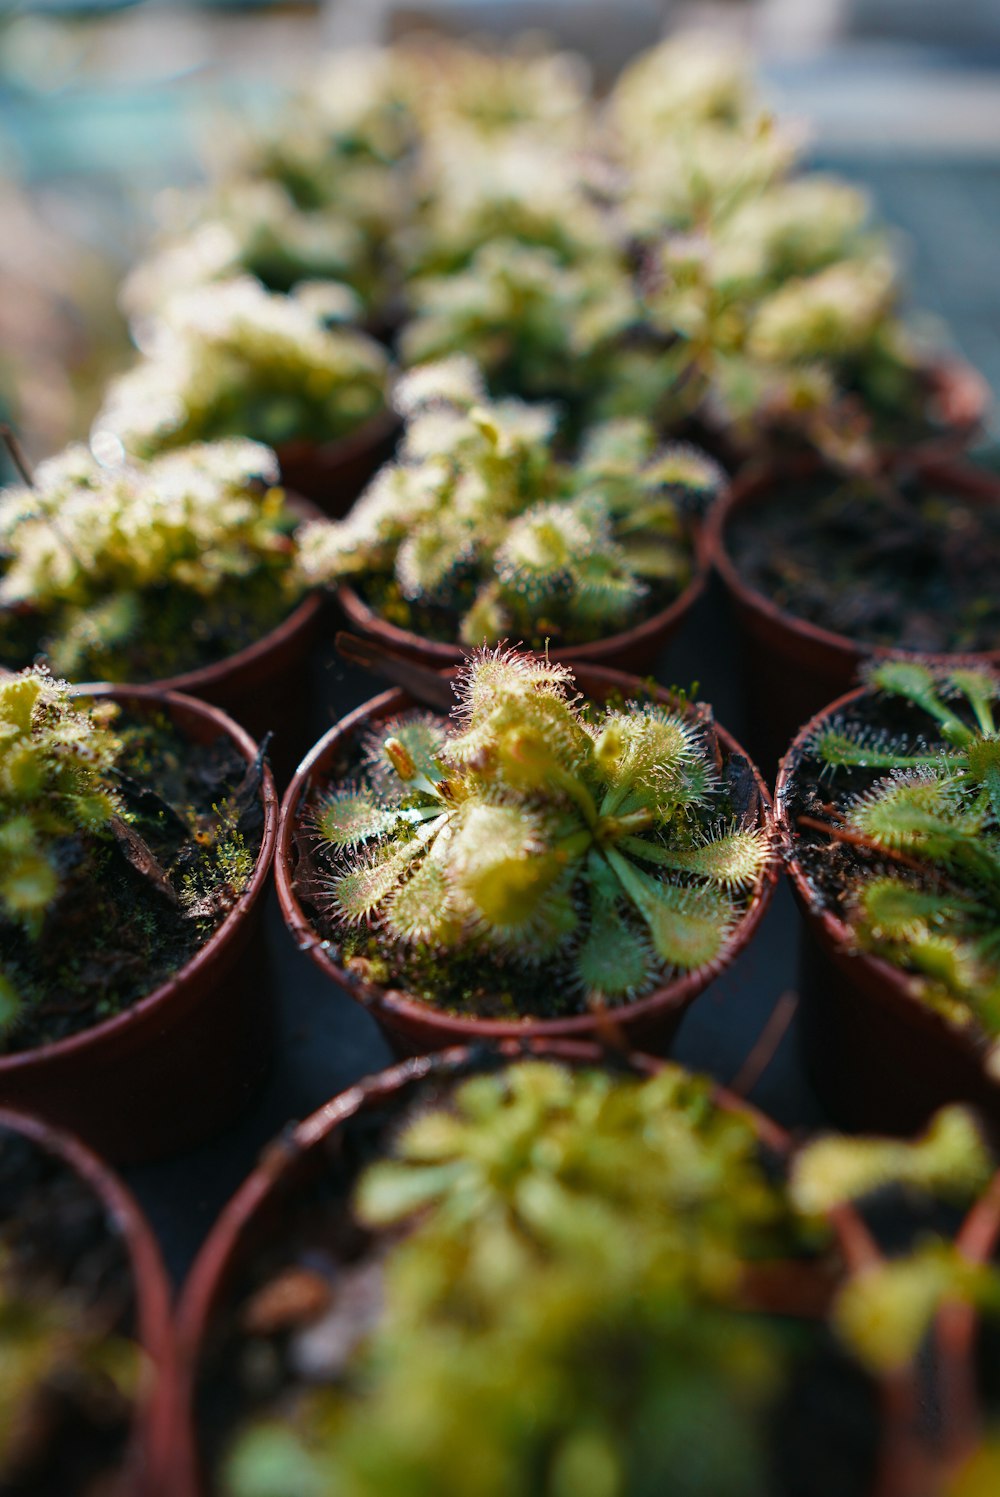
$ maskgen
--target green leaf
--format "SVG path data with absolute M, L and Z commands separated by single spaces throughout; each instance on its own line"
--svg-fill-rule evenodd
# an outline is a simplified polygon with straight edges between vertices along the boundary
M 674 849 L 659 843 L 636 837 L 624 838 L 620 846 L 632 856 L 661 866 L 691 873 L 729 888 L 746 888 L 753 884 L 765 865 L 769 854 L 768 842 L 765 834 L 759 831 L 739 831 L 726 834 L 692 848 Z
M 642 991 L 647 987 L 653 975 L 655 967 L 649 947 L 635 931 L 631 929 L 614 906 L 605 902 L 592 900 L 589 930 L 576 956 L 576 966 L 580 981 L 588 997 L 622 999 Z
M 320 835 L 333 846 L 344 848 L 356 847 L 387 832 L 396 821 L 395 813 L 378 805 L 372 791 L 366 787 L 356 789 L 347 789 L 333 792 L 324 797 L 316 807 L 315 824 Z
M 730 936 L 736 913 L 732 905 L 719 893 L 696 889 L 680 889 L 673 885 L 660 882 L 636 868 L 624 857 L 609 849 L 605 856 L 618 875 L 623 887 L 647 924 L 656 953 L 667 966 L 684 971 L 695 970 L 716 960 Z

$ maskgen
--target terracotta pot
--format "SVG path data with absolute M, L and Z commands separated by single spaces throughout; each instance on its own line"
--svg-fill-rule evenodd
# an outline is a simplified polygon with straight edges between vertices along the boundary
M 202 1359 L 242 1268 L 261 1246 L 280 1237 L 286 1218 L 286 1204 L 323 1174 L 335 1152 L 337 1131 L 355 1115 L 406 1101 L 407 1095 L 429 1076 L 456 1076 L 479 1069 L 497 1054 L 511 1060 L 536 1055 L 575 1065 L 606 1065 L 608 1053 L 592 1043 L 528 1041 L 487 1048 L 456 1046 L 444 1052 L 410 1059 L 350 1087 L 277 1141 L 223 1211 L 191 1270 L 178 1314 L 178 1373 L 174 1403 L 174 1460 L 169 1488 L 172 1497 L 204 1497 L 210 1488 L 200 1463 L 196 1407 L 198 1380 Z M 749 1114 L 764 1145 L 782 1155 L 788 1150 L 789 1137 L 778 1125 L 720 1087 L 713 1093 L 719 1106 Z M 659 1063 L 647 1056 L 613 1054 L 615 1068 L 624 1065 L 639 1075 L 652 1075 Z
M 126 1010 L 84 1031 L 34 1049 L 0 1056 L 0 1104 L 22 1107 L 76 1133 L 106 1158 L 129 1163 L 179 1152 L 217 1132 L 239 1114 L 265 1076 L 271 1052 L 271 996 L 262 931 L 263 900 L 275 842 L 278 804 L 272 775 L 266 769 L 261 794 L 265 818 L 262 844 L 250 883 L 232 911 L 192 958 L 172 977 Z M 244 730 L 215 707 L 156 687 L 77 687 L 78 694 L 106 696 L 136 712 L 163 711 L 192 742 L 207 743 L 224 734 L 249 765 L 255 760 L 258 747 Z
M 282 444 L 277 449 L 283 482 L 288 488 L 312 501 L 324 514 L 337 518 L 344 516 L 374 473 L 393 456 L 401 425 L 399 418 L 393 410 L 386 408 L 372 417 L 349 436 L 325 443 L 297 440 Z
M 110 1231 L 121 1235 L 129 1258 L 135 1297 L 135 1338 L 144 1353 L 146 1366 L 121 1482 L 113 1489 L 123 1497 L 170 1497 L 166 1489 L 159 1486 L 158 1477 L 170 1439 L 163 1399 L 175 1382 L 174 1343 L 170 1290 L 157 1243 L 143 1214 L 129 1191 L 104 1163 L 75 1138 L 26 1113 L 0 1108 L 0 1127 L 22 1135 L 47 1154 L 56 1157 L 86 1183 L 104 1207 Z
M 286 783 L 310 740 L 308 651 L 318 633 L 326 599 L 322 593 L 308 593 L 282 622 L 253 644 L 212 664 L 148 684 L 157 690 L 185 693 L 221 708 L 258 740 L 273 732 L 275 736 L 268 753 L 280 782 Z M 296 495 L 289 495 L 290 507 L 305 521 L 321 517 L 319 509 Z
M 733 518 L 764 508 L 779 484 L 808 480 L 821 470 L 816 456 L 804 456 L 779 464 L 749 468 L 736 479 L 709 517 L 708 541 L 711 557 L 728 593 L 742 643 L 749 723 L 748 740 L 753 753 L 766 772 L 771 773 L 799 727 L 825 704 L 857 684 L 857 670 L 866 660 L 905 652 L 852 639 L 797 617 L 779 606 L 743 578 L 728 546 Z M 953 464 L 929 458 L 911 465 L 928 481 L 945 484 L 974 503 L 1000 505 L 1000 479 L 968 464 Z M 963 658 L 1000 667 L 1000 648 L 977 655 L 963 653 Z
M 416 705 L 406 693 L 395 689 L 378 696 L 349 715 L 321 739 L 300 766 L 286 794 L 279 828 L 276 874 L 279 901 L 286 922 L 300 950 L 307 951 L 320 968 L 343 991 L 367 1008 L 399 1054 L 419 1054 L 462 1042 L 521 1038 L 578 1039 L 606 1038 L 610 1031 L 625 1038 L 629 1046 L 660 1054 L 667 1051 L 688 1005 L 724 967 L 730 964 L 751 938 L 769 901 L 778 874 L 773 863 L 766 865 L 748 908 L 723 955 L 713 963 L 678 978 L 650 994 L 604 1014 L 582 1014 L 564 1018 L 507 1020 L 460 1017 L 440 1011 L 410 994 L 364 982 L 337 964 L 328 942 L 314 929 L 295 892 L 295 838 L 300 804 L 349 744 L 368 731 L 370 724 L 398 714 Z M 642 691 L 642 683 L 634 678 L 588 665 L 575 671 L 577 684 L 585 694 L 598 700 L 615 691 L 631 697 Z M 762 825 L 768 825 L 770 797 L 756 769 L 751 765 L 760 800 Z M 717 725 L 720 743 L 726 754 L 743 754 L 735 740 Z M 668 693 L 657 690 L 658 700 L 669 701 Z
M 677 634 L 705 587 L 712 558 L 703 526 L 696 534 L 694 574 L 687 586 L 668 607 L 628 629 L 586 644 L 553 647 L 548 653 L 550 660 L 569 665 L 587 663 L 625 669 L 634 673 L 652 671 L 667 645 Z M 354 631 L 391 649 L 398 654 L 436 669 L 446 669 L 461 664 L 471 652 L 471 647 L 429 639 L 387 621 L 367 605 L 354 587 L 344 583 L 337 589 L 337 601 Z
M 809 738 L 825 718 L 844 713 L 869 694 L 860 689 L 839 698 L 819 713 L 800 731 L 780 766 L 775 793 L 775 818 L 793 891 L 805 921 L 801 951 L 800 1028 L 807 1070 L 824 1105 L 839 1127 L 907 1135 L 918 1131 L 938 1107 L 957 1100 L 969 1101 L 995 1118 L 1000 1117 L 1000 1083 L 985 1070 L 986 1043 L 932 1010 L 920 997 L 920 980 L 881 958 L 858 950 L 850 926 L 833 911 L 823 907 L 796 853 L 796 829 L 790 820 L 789 791 Z

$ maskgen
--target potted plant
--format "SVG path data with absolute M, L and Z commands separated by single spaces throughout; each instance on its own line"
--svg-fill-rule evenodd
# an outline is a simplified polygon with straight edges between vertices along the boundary
M 255 442 L 232 440 L 194 446 L 153 459 L 105 467 L 79 445 L 40 466 L 32 481 L 0 493 L 0 664 L 14 670 L 41 659 L 67 679 L 151 683 L 199 696 L 232 712 L 258 736 L 279 729 L 278 751 L 296 755 L 304 745 L 305 655 L 318 626 L 322 602 L 309 588 L 298 561 L 303 519 L 318 512 L 281 492 L 275 454 Z
M 273 780 L 254 741 L 218 710 L 181 695 L 140 688 L 88 687 L 89 699 L 37 669 L 0 678 L 3 835 L 0 844 L 0 1103 L 23 1106 L 73 1130 L 109 1157 L 131 1161 L 184 1148 L 222 1126 L 243 1107 L 265 1072 L 269 1055 L 269 992 L 260 961 L 260 908 L 273 848 L 277 809 Z
M 922 1135 L 913 1139 L 826 1135 L 810 1141 L 793 1156 L 789 1172 L 789 1196 L 804 1214 L 820 1214 L 836 1224 L 851 1270 L 834 1298 L 830 1319 L 841 1341 L 881 1384 L 887 1407 L 891 1465 L 900 1478 L 899 1491 L 923 1497 L 985 1497 L 993 1455 L 989 1448 L 977 1449 L 982 1432 L 972 1350 L 977 1313 L 994 1316 L 1000 1306 L 1000 1274 L 988 1263 L 1000 1226 L 995 1151 L 985 1141 L 981 1121 L 965 1107 L 951 1105 L 935 1115 Z M 912 1401 L 912 1370 L 921 1366 L 922 1394 L 920 1416 Z M 974 1202 L 965 1220 L 961 1212 Z
M 724 48 L 681 40 L 653 50 L 624 73 L 604 108 L 607 150 L 620 169 L 611 196 L 620 233 L 645 248 L 639 279 L 645 294 L 646 349 L 635 353 L 633 385 L 655 406 L 667 430 L 689 429 L 730 467 L 769 449 L 817 448 L 832 460 L 856 465 L 876 462 L 883 447 L 957 452 L 981 423 L 990 396 L 987 384 L 973 369 L 925 344 L 901 316 L 900 274 L 884 233 L 873 227 L 866 195 L 833 178 L 795 170 L 802 150 L 797 135 L 762 111 L 746 64 Z
M 1000 560 L 1000 483 L 984 469 L 968 464 L 917 464 L 880 477 L 848 477 L 805 460 L 772 468 L 766 466 L 741 474 L 709 519 L 709 548 L 731 600 L 745 646 L 753 744 L 763 763 L 775 762 L 802 723 L 828 701 L 852 687 L 863 662 L 892 653 L 976 656 L 987 666 L 1000 662 L 996 644 L 999 616 L 993 579 Z
M 102 1491 L 134 1497 L 153 1492 L 152 1473 L 162 1459 L 158 1396 L 173 1374 L 173 1343 L 168 1285 L 155 1240 L 131 1195 L 97 1158 L 74 1139 L 27 1115 L 0 1110 L 0 1447 L 0 1486 L 6 1492 L 91 1497 Z
M 284 483 L 335 514 L 343 513 L 369 475 L 392 450 L 396 422 L 386 403 L 389 355 L 372 337 L 342 322 L 353 315 L 356 301 L 349 289 L 330 282 L 307 282 L 287 296 L 270 293 L 250 275 L 177 293 L 143 335 L 145 356 L 131 369 L 111 382 L 92 432 L 93 447 L 103 461 L 119 462 L 124 454 L 144 459 L 195 442 L 238 436 L 261 441 L 277 450 Z
M 895 657 L 869 666 L 864 688 L 833 703 L 803 729 L 782 764 L 777 787 L 777 814 L 792 884 L 807 924 L 802 987 L 803 1029 L 812 1076 L 833 1116 L 853 1125 L 908 1131 L 945 1101 L 966 1097 L 995 1116 L 999 1097 L 995 1066 L 1000 960 L 995 946 L 1000 875 L 996 842 L 1000 811 L 994 703 L 1000 694 L 1000 676 L 976 663 L 930 663 Z
M 479 652 L 454 679 L 456 701 L 450 717 L 419 711 L 403 691 L 384 693 L 337 725 L 302 763 L 284 802 L 277 879 L 283 913 L 298 942 L 336 984 L 367 1007 L 394 1043 L 410 1054 L 465 1039 L 525 1035 L 576 1036 L 615 1031 L 651 1049 L 668 1045 L 686 1006 L 751 937 L 773 886 L 766 790 L 739 748 L 714 722 L 710 712 L 614 672 L 561 667 L 539 658 L 499 649 Z
M 679 626 L 704 583 L 697 510 L 716 492 L 721 476 L 714 464 L 690 448 L 660 448 L 648 423 L 614 422 L 592 429 L 576 462 L 560 462 L 556 456 L 554 410 L 547 406 L 489 399 L 472 361 L 456 356 L 414 371 L 399 382 L 395 401 L 408 422 L 398 462 L 383 468 L 344 521 L 307 527 L 300 550 L 307 576 L 316 583 L 342 582 L 337 597 L 354 628 L 435 667 L 459 664 L 467 647 L 514 637 L 531 649 L 549 649 L 553 659 L 648 665 Z
M 587 1484 L 601 1492 L 658 1489 L 667 1480 L 692 1493 L 867 1492 L 877 1457 L 878 1421 L 870 1384 L 834 1354 L 820 1325 L 807 1325 L 829 1299 L 832 1264 L 823 1230 L 790 1209 L 779 1176 L 783 1134 L 704 1080 L 639 1057 L 609 1059 L 593 1046 L 565 1044 L 524 1050 L 509 1043 L 494 1053 L 459 1049 L 409 1062 L 352 1088 L 301 1126 L 230 1204 L 193 1270 L 181 1311 L 179 1407 L 191 1422 L 179 1435 L 174 1476 L 177 1493 L 292 1494 L 331 1490 L 408 1493 L 431 1481 L 440 1492 L 559 1492 Z M 859 1423 L 836 1431 L 800 1395 L 824 1370 Z M 797 1326 L 764 1317 L 767 1311 L 807 1318 Z
M 576 263 L 565 264 L 552 247 L 527 244 L 505 238 L 492 238 L 477 249 L 463 268 L 411 280 L 406 291 L 409 314 L 400 331 L 399 352 L 403 366 L 414 366 L 458 353 L 469 356 L 482 370 L 492 395 L 560 400 L 575 430 L 586 424 L 587 407 L 620 381 L 621 346 L 640 317 L 640 303 L 626 259 L 611 243 Z

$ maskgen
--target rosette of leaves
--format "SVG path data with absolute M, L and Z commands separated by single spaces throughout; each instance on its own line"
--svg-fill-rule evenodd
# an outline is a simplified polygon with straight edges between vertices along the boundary
M 575 464 L 556 460 L 556 414 L 550 406 L 487 398 L 480 373 L 470 361 L 458 356 L 411 372 L 397 387 L 396 404 L 408 422 L 398 461 L 383 468 L 343 522 L 308 525 L 302 536 L 302 560 L 308 576 L 318 583 L 353 578 L 378 612 L 421 633 L 475 646 L 514 635 L 539 648 L 547 638 L 570 643 L 606 636 L 666 606 L 691 579 L 694 513 L 713 496 L 721 482 L 720 470 L 699 452 L 683 446 L 657 448 L 652 426 L 639 420 L 613 422 L 590 429 Z
M 64 684 L 36 671 L 0 677 L 0 922 L 20 927 L 34 939 L 39 935 L 45 913 L 57 896 L 62 882 L 63 853 L 68 840 L 77 835 L 109 836 L 111 819 L 121 808 L 110 773 L 122 746 L 100 710 L 87 712 L 74 705 Z M 21 1004 L 16 980 L 4 961 L 0 966 L 0 1029 L 16 1015 Z
M 226 1490 L 240 1497 L 286 1497 L 331 1491 L 354 1494 L 440 1492 L 452 1497 L 474 1488 L 487 1497 L 679 1490 L 697 1497 L 760 1497 L 772 1490 L 767 1423 L 788 1368 L 788 1349 L 774 1330 L 732 1309 L 744 1264 L 802 1242 L 779 1187 L 763 1166 L 750 1123 L 715 1108 L 708 1084 L 673 1067 L 645 1082 L 528 1061 L 461 1083 L 447 1106 L 420 1111 L 397 1133 L 392 1156 L 362 1174 L 355 1200 L 355 1216 L 386 1245 L 382 1313 L 367 1340 L 338 1372 L 338 1386 L 306 1392 L 276 1419 L 254 1425 L 238 1442 L 226 1467 Z
M 627 266 L 612 250 L 567 267 L 552 249 L 493 239 L 477 250 L 464 270 L 411 282 L 406 291 L 412 314 L 401 333 L 400 350 L 403 363 L 410 366 L 460 352 L 472 358 L 483 369 L 492 394 L 578 400 L 614 378 L 617 345 L 639 318 L 639 305 Z
M 864 196 L 833 180 L 805 177 L 750 197 L 712 230 L 667 238 L 649 259 L 643 276 L 648 329 L 662 351 L 649 355 L 660 383 L 659 410 L 668 426 L 695 416 L 711 428 L 732 432 L 743 444 L 760 444 L 761 434 L 804 439 L 838 461 L 848 462 L 862 453 L 865 439 L 894 422 L 921 422 L 919 350 L 898 316 L 898 271 L 881 238 L 869 228 Z
M 117 705 L 108 701 L 77 702 L 68 685 L 37 668 L 0 679 L 0 1050 L 48 1042 L 51 1023 L 58 1039 L 113 1013 L 177 969 L 216 927 L 243 891 L 253 871 L 260 827 L 255 818 L 257 782 L 219 746 L 196 750 L 158 716 L 144 722 L 121 716 Z
M 541 1001 L 553 1006 L 621 1004 L 675 975 L 720 962 L 769 859 L 768 835 L 756 825 L 739 822 L 703 730 L 693 719 L 664 706 L 630 704 L 585 715 L 571 695 L 572 673 L 538 658 L 500 650 L 478 652 L 457 684 L 457 705 L 450 721 L 409 715 L 372 737 L 363 778 L 330 791 L 313 808 L 315 835 L 327 871 L 317 896 L 349 959 L 359 957 L 361 970 L 408 983 L 431 1003 L 475 1006 L 477 986 L 490 1003 L 508 984 L 513 1005 Z M 492 979 L 483 987 L 483 959 L 491 963 Z
M 356 48 L 328 52 L 305 81 L 264 121 L 239 116 L 221 125 L 206 142 L 210 177 L 224 184 L 257 181 L 277 183 L 302 211 L 335 209 L 346 222 L 362 223 L 381 234 L 395 222 L 406 199 L 404 164 L 414 145 L 414 127 L 395 48 Z
M 295 440 L 325 443 L 350 434 L 385 407 L 388 354 L 372 337 L 343 323 L 358 314 L 357 300 L 349 289 L 332 282 L 305 282 L 288 296 L 268 292 L 256 279 L 246 276 L 182 292 L 170 300 L 143 338 L 148 351 L 136 366 L 112 381 L 94 427 L 93 440 L 102 457 L 126 454 L 147 458 L 174 447 L 240 435 L 275 446 Z
M 332 281 L 348 286 L 358 297 L 358 312 L 376 310 L 387 294 L 387 273 L 377 233 L 340 209 L 318 209 L 308 212 L 298 208 L 288 191 L 276 182 L 252 181 L 230 184 L 192 202 L 189 194 L 178 194 L 165 213 L 167 225 L 156 248 L 131 271 L 123 285 L 120 298 L 124 311 L 133 321 L 157 315 L 180 292 L 251 274 L 270 291 L 286 293 L 303 281 Z
M 993 1037 L 1000 1031 L 1000 740 L 994 707 L 1000 695 L 1000 676 L 980 666 L 933 664 L 901 657 L 877 663 L 865 673 L 870 689 L 914 707 L 908 730 L 900 736 L 876 732 L 844 716 L 822 723 L 809 743 L 807 751 L 833 774 L 845 769 L 882 773 L 868 788 L 847 798 L 830 830 L 867 854 L 846 892 L 846 915 L 862 948 L 917 976 L 923 998 L 961 1024 L 974 1020 Z
M 33 486 L 8 488 L 0 496 L 0 662 L 17 669 L 43 654 L 59 674 L 78 679 L 159 680 L 219 659 L 262 637 L 291 611 L 306 587 L 296 562 L 295 517 L 286 506 L 274 454 L 256 443 L 234 440 L 167 453 L 149 462 L 105 467 L 78 445 L 39 467 Z
M 741 48 L 726 43 L 722 37 L 692 32 L 673 37 L 643 52 L 621 72 L 604 105 L 605 124 L 622 150 L 638 153 L 679 129 L 711 123 L 737 131 L 761 112 L 748 55 Z

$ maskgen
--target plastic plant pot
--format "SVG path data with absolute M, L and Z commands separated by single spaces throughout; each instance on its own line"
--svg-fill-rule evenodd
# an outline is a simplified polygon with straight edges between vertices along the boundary
M 705 588 L 711 565 L 711 558 L 706 530 L 703 525 L 696 533 L 694 545 L 694 572 L 688 584 L 668 607 L 625 630 L 588 643 L 553 647 L 548 650 L 548 659 L 568 665 L 591 664 L 642 673 L 652 670 L 670 641 L 676 636 Z M 352 585 L 342 584 L 335 593 L 341 609 L 353 630 L 405 657 L 439 670 L 459 666 L 470 653 L 470 647 L 429 639 L 389 622 L 370 607 Z
M 976 1105 L 994 1120 L 1000 1120 L 1000 1079 L 987 1070 L 988 1047 L 984 1039 L 947 1020 L 921 999 L 919 979 L 881 958 L 859 950 L 850 926 L 834 911 L 824 906 L 797 854 L 797 835 L 788 799 L 809 740 L 824 720 L 842 714 L 870 694 L 860 688 L 835 700 L 801 729 L 780 766 L 775 793 L 775 820 L 792 887 L 804 921 L 800 958 L 800 1028 L 807 1070 L 821 1100 L 838 1126 L 870 1132 L 908 1135 L 918 1131 L 938 1108 L 957 1099 Z
M 337 518 L 345 515 L 372 475 L 393 456 L 400 428 L 400 420 L 393 410 L 386 408 L 374 415 L 354 432 L 337 440 L 323 443 L 295 440 L 280 445 L 277 450 L 283 482 L 288 488 L 310 500 L 326 515 Z
M 321 739 L 300 766 L 284 797 L 276 858 L 276 883 L 283 916 L 300 950 L 306 951 L 338 988 L 369 1010 L 398 1054 L 419 1054 L 456 1044 L 521 1038 L 554 1039 L 601 1039 L 615 1034 L 629 1047 L 665 1055 L 688 1006 L 749 942 L 766 908 L 778 876 L 776 861 L 768 860 L 730 942 L 715 961 L 672 980 L 648 995 L 602 1013 L 581 1014 L 560 1018 L 480 1019 L 449 1014 L 410 994 L 365 982 L 339 965 L 329 942 L 315 927 L 300 902 L 295 886 L 296 855 L 295 840 L 303 803 L 350 746 L 367 732 L 371 725 L 417 705 L 404 691 L 394 690 L 379 695 L 346 717 Z M 627 698 L 641 694 L 644 684 L 634 677 L 588 665 L 575 670 L 577 687 L 588 697 L 599 701 L 616 692 Z M 767 828 L 770 818 L 770 796 L 758 772 L 748 759 L 757 793 L 759 825 Z M 745 756 L 737 742 L 716 724 L 721 750 L 728 756 Z M 668 703 L 670 695 L 658 689 L 657 699 Z
M 654 1074 L 659 1064 L 649 1056 L 612 1054 L 591 1043 L 529 1041 L 486 1047 L 457 1046 L 441 1053 L 409 1059 L 350 1087 L 295 1128 L 280 1137 L 224 1209 L 190 1273 L 178 1313 L 178 1349 L 173 1438 L 174 1456 L 168 1486 L 171 1497 L 207 1497 L 210 1488 L 197 1427 L 198 1384 L 206 1349 L 211 1345 L 241 1270 L 259 1249 L 279 1239 L 287 1223 L 287 1205 L 321 1176 L 339 1154 L 341 1129 L 352 1118 L 404 1104 L 427 1078 L 458 1078 L 489 1065 L 535 1056 L 578 1066 L 611 1066 L 643 1076 Z M 748 1305 L 769 1309 L 776 1296 L 784 1298 L 785 1312 L 812 1317 L 829 1298 L 831 1285 L 826 1273 L 811 1273 L 811 1285 L 805 1286 L 789 1264 L 790 1277 L 781 1276 L 761 1285 L 764 1303 L 759 1305 L 753 1275 L 748 1282 Z M 713 1095 L 717 1105 L 749 1115 L 762 1144 L 779 1155 L 786 1153 L 790 1140 L 782 1128 L 721 1087 Z
M 265 768 L 260 794 L 264 817 L 262 841 L 250 882 L 232 910 L 193 957 L 161 985 L 117 1015 L 50 1044 L 0 1056 L 0 1104 L 25 1109 L 75 1133 L 100 1154 L 119 1163 L 133 1163 L 181 1152 L 221 1130 L 243 1110 L 266 1075 L 271 1053 L 272 1001 L 262 929 L 263 903 L 277 830 L 278 800 L 271 771 Z M 79 687 L 76 694 L 108 697 L 136 713 L 162 712 L 192 743 L 206 743 L 227 736 L 249 767 L 256 759 L 258 747 L 245 730 L 212 705 L 152 687 L 98 686 Z
M 748 468 L 732 485 L 708 518 L 708 542 L 712 561 L 728 592 L 743 651 L 750 748 L 766 773 L 771 774 L 799 727 L 826 703 L 857 685 L 858 668 L 869 659 L 907 652 L 851 639 L 791 614 L 747 582 L 741 574 L 728 544 L 732 521 L 764 509 L 776 488 L 788 482 L 807 480 L 820 470 L 817 457 L 804 455 L 780 464 Z M 929 457 L 914 466 L 919 477 L 945 486 L 976 504 L 1000 505 L 1000 479 L 968 464 L 952 463 Z M 962 651 L 962 659 L 1000 666 L 1000 648 L 977 655 Z
M 123 1468 L 113 1490 L 122 1497 L 170 1497 L 168 1490 L 157 1483 L 170 1440 L 165 1401 L 175 1380 L 175 1348 L 170 1289 L 158 1246 L 143 1213 L 126 1187 L 95 1154 L 75 1137 L 30 1114 L 0 1107 L 0 1127 L 23 1136 L 40 1150 L 63 1163 L 88 1186 L 105 1210 L 109 1231 L 121 1235 L 127 1252 L 134 1286 L 135 1312 L 134 1336 L 144 1356 L 143 1378 Z

